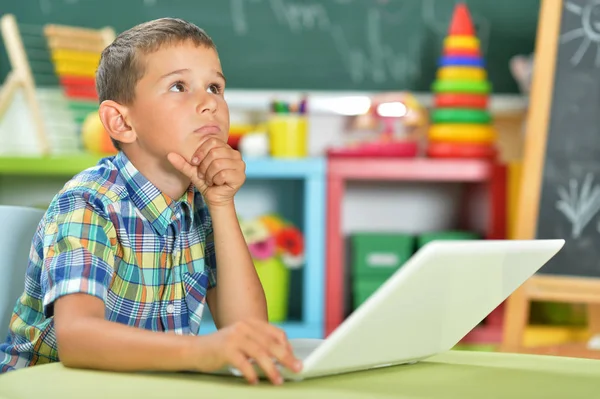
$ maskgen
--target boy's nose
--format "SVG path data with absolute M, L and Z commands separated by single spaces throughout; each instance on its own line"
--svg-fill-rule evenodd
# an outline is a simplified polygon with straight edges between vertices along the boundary
M 199 113 L 210 112 L 214 112 L 217 107 L 217 102 L 213 95 L 207 92 L 202 92 L 199 96 L 196 111 Z

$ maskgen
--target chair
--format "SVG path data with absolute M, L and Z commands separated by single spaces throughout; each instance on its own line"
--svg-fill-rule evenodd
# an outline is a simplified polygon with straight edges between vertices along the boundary
M 10 206 L 0 205 L 0 342 L 4 340 L 15 303 L 24 290 L 24 283 L 30 248 L 37 227 L 45 211 L 39 209 L 16 206 Z

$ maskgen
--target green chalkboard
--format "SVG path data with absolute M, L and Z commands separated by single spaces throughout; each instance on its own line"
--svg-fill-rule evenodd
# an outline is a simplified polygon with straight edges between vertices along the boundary
M 456 0 L 163 0 L 54 0 L 22 1 L 2 0 L 1 12 L 11 12 L 29 31 L 48 23 L 67 24 L 97 28 L 109 25 L 119 32 L 146 20 L 167 16 L 184 18 L 204 28 L 217 44 L 229 87 L 256 89 L 355 90 L 400 90 L 429 91 L 443 42 Z M 488 72 L 495 93 L 516 93 L 518 88 L 508 69 L 509 58 L 517 54 L 527 54 L 533 51 L 538 16 L 539 0 L 467 0 L 482 44 Z M 8 70 L 7 58 L 3 50 L 0 60 L 0 78 L 4 78 Z M 46 74 L 52 65 L 40 63 L 36 67 Z M 52 80 L 47 76 L 38 84 L 51 84 Z M 34 49 L 37 55 L 42 50 Z

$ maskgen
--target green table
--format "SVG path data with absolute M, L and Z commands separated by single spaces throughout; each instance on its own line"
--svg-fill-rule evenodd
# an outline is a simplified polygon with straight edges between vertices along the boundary
M 12 399 L 127 398 L 211 398 L 215 397 L 232 398 L 311 398 L 361 398 L 441 398 L 480 399 L 589 398 L 600 396 L 600 361 L 595 360 L 525 355 L 452 351 L 413 365 L 400 366 L 296 382 L 289 382 L 281 386 L 272 386 L 267 381 L 252 387 L 239 378 L 179 373 L 119 373 L 66 369 L 60 364 L 38 366 L 5 374 L 0 377 L 0 398 Z

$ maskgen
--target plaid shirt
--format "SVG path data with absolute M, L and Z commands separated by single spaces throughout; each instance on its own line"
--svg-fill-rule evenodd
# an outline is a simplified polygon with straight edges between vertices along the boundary
M 34 236 L 26 275 L 25 292 L 16 303 L 6 343 L 0 344 L 0 373 L 34 365 L 59 361 L 53 319 L 53 303 L 62 296 L 74 293 L 85 293 L 99 298 L 105 303 L 105 320 L 154 331 L 170 331 L 179 334 L 198 334 L 207 290 L 216 285 L 216 267 L 211 219 L 201 196 L 193 186 L 176 202 L 163 194 L 139 172 L 122 152 L 115 156 L 101 160 L 98 165 L 75 176 L 53 199 Z

